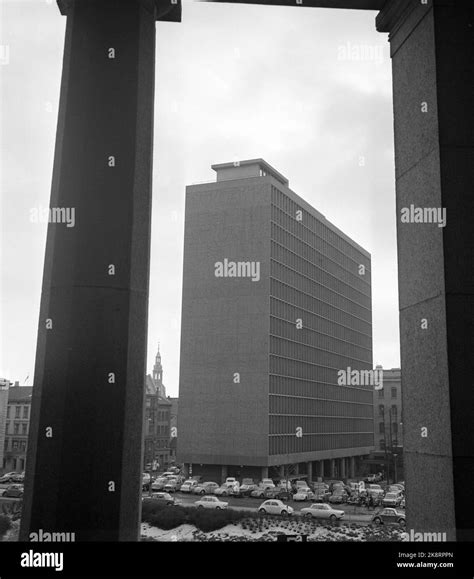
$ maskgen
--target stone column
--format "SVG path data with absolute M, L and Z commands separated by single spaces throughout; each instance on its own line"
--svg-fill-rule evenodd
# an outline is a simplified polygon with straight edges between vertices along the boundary
M 324 460 L 320 460 L 322 461 L 319 461 L 319 465 L 318 476 L 324 478 Z
M 285 476 L 285 466 L 283 465 L 282 464 L 279 468 L 279 475 L 282 480 Z
M 28 540 L 29 533 L 41 529 L 50 532 L 74 532 L 77 541 L 136 541 L 139 537 L 144 391 L 148 300 L 155 51 L 155 21 L 163 11 L 162 3 L 144 0 L 61 0 L 58 5 L 67 18 L 60 101 L 50 207 L 68 223 L 49 222 L 48 229 L 39 322 L 25 492 L 20 540 Z
M 472 109 L 474 78 L 473 41 L 474 19 L 472 3 L 452 0 L 430 0 L 426 3 L 403 0 L 391 0 L 377 17 L 377 30 L 388 32 L 393 66 L 393 85 L 398 259 L 405 477 L 407 488 L 407 527 L 423 532 L 446 532 L 448 540 L 474 540 L 474 502 L 471 497 L 474 474 L 474 438 L 472 431 L 474 402 L 472 345 L 474 341 L 474 228 L 472 222 L 474 211 L 474 120 Z M 427 208 L 440 209 L 435 222 L 430 223 L 423 211 Z M 415 210 L 423 215 L 425 222 L 415 222 Z M 426 501 L 426 481 L 430 481 L 430 502 Z M 402 222 L 402 212 L 410 221 Z
M 268 467 L 262 467 L 261 470 L 261 479 L 268 478 Z
M 355 478 L 356 475 L 355 474 L 356 469 L 355 468 L 355 462 L 356 460 L 354 456 L 351 456 L 350 459 L 350 478 Z
M 329 459 L 330 461 L 330 478 L 335 478 L 335 459 Z
M 342 480 L 343 479 L 346 477 L 346 463 L 345 465 L 346 460 L 345 458 L 341 458 L 339 459 L 340 463 L 339 476 Z
M 311 461 L 307 463 L 307 472 L 308 482 L 311 482 L 313 479 L 313 465 Z
M 225 481 L 228 475 L 228 472 L 227 465 L 222 465 L 221 468 L 221 483 L 222 485 Z

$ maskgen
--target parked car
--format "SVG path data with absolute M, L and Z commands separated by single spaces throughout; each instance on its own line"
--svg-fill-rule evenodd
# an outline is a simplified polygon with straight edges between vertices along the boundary
M 11 484 L 4 490 L 3 490 L 2 497 L 18 498 L 22 497 L 24 492 L 24 488 L 23 485 L 17 484 Z M 0 493 L 1 491 L 2 489 L 0 489 Z
M 272 479 L 267 478 L 263 478 L 260 484 L 260 485 L 265 488 L 274 488 L 275 486 L 275 485 Z
M 290 500 L 294 497 L 291 492 L 281 488 L 276 487 L 274 488 L 268 488 L 264 490 L 264 498 L 269 499 Z
M 266 501 L 262 503 L 258 509 L 258 512 L 262 514 L 270 514 L 286 516 L 293 514 L 294 510 L 291 506 L 285 504 L 280 500 L 271 499 Z
M 382 479 L 383 481 L 383 476 L 381 472 L 378 473 L 369 475 L 364 479 L 365 482 L 372 483 L 376 483 L 381 481 Z
M 308 484 L 305 480 L 299 480 L 295 482 L 295 486 L 297 490 L 311 490 Z
M 293 495 L 293 500 L 296 501 L 314 501 L 315 497 L 315 494 L 310 490 L 301 489 L 301 490 L 296 491 L 298 492 Z
M 18 474 L 19 473 L 13 472 L 8 472 L 10 473 L 6 473 L 0 477 L 0 483 L 9 483 L 13 481 L 12 477 Z
M 12 482 L 17 483 L 19 483 L 24 484 L 25 474 L 23 471 L 22 473 L 18 473 L 14 474 L 11 478 Z
M 265 493 L 267 489 L 265 487 L 259 486 L 257 488 L 253 490 L 250 494 L 250 497 L 255 498 L 265 498 Z
M 401 504 L 402 496 L 400 492 L 388 492 L 385 496 L 382 501 L 382 505 L 385 507 L 397 507 Z
M 188 479 L 181 485 L 180 490 L 180 492 L 189 493 L 191 493 L 196 486 L 198 486 L 198 482 L 194 479 Z
M 167 471 L 160 475 L 167 478 L 170 477 L 175 477 L 176 475 L 177 474 L 171 471 Z
M 378 524 L 393 523 L 397 523 L 404 527 L 406 523 L 405 518 L 405 513 L 394 508 L 385 508 L 382 510 L 375 514 L 372 518 L 372 522 Z
M 159 477 L 153 481 L 151 485 L 152 491 L 163 491 L 168 481 L 168 479 L 164 477 Z
M 310 506 L 303 508 L 300 511 L 302 515 L 308 518 L 315 518 L 328 519 L 332 521 L 341 520 L 344 516 L 344 511 L 332 508 L 330 505 L 318 503 L 315 503 Z
M 348 498 L 348 494 L 346 492 L 343 488 L 336 488 L 332 494 L 329 498 L 329 502 L 331 503 L 335 503 L 340 504 L 346 502 Z
M 252 483 L 242 483 L 244 484 L 240 485 L 239 491 L 239 495 L 237 496 L 246 497 L 250 496 L 251 492 L 257 489 L 258 487 L 256 484 Z
M 157 501 L 165 503 L 167 505 L 175 505 L 176 503 L 176 499 L 168 493 L 164 492 L 159 492 L 155 494 L 154 493 L 153 499 L 157 500 Z
M 403 493 L 405 492 L 405 486 L 399 483 L 394 483 L 389 486 L 388 489 L 389 492 L 395 492 L 399 491 Z
M 198 494 L 202 495 L 209 494 L 214 494 L 214 491 L 219 487 L 218 483 L 217 483 L 209 481 L 207 482 L 201 483 L 195 486 L 192 490 L 193 494 Z
M 227 486 L 233 487 L 237 481 L 235 477 L 227 477 L 224 484 Z
M 219 510 L 228 508 L 228 503 L 220 500 L 214 494 L 209 496 L 204 496 L 199 500 L 194 503 L 199 508 L 215 509 Z
M 291 481 L 285 479 L 281 479 L 278 483 L 278 488 L 281 488 L 287 491 L 292 491 L 293 486 L 292 485 Z
M 399 508 L 405 509 L 405 498 L 402 498 L 401 502 L 400 503 Z
M 314 502 L 323 502 L 328 501 L 331 494 L 329 490 L 329 486 L 325 483 L 320 482 L 316 482 L 312 484 L 313 491 L 315 495 L 315 499 Z
M 335 490 L 334 489 L 341 485 L 344 486 L 344 485 L 343 481 L 339 480 L 329 480 L 331 481 L 327 481 L 328 486 L 331 493 Z
M 224 484 L 214 490 L 214 494 L 218 496 L 230 496 L 234 493 L 232 487 L 227 486 Z
M 378 495 L 383 495 L 384 492 L 381 486 L 377 484 L 366 484 L 366 489 L 365 489 L 368 495 L 373 495 L 371 496 Z
M 328 502 L 331 495 L 328 491 L 320 489 L 316 489 L 314 492 L 314 497 L 313 502 Z
M 310 486 L 311 486 L 313 491 L 317 490 L 315 489 L 324 490 L 329 490 L 329 486 L 327 483 L 323 482 L 312 482 Z
M 145 472 L 145 473 L 142 474 L 142 490 L 149 490 L 150 485 L 151 481 L 151 477 L 150 474 Z
M 174 492 L 178 492 L 176 491 L 180 490 L 181 485 L 178 478 L 172 478 L 170 477 L 166 483 L 164 487 L 164 491 L 169 493 Z

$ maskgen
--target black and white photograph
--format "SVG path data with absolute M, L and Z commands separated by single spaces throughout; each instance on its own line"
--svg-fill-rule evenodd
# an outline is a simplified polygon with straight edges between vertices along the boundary
M 0 0 L 0 577 L 122 576 L 291 577 L 328 576 L 474 576 L 474 501 L 474 0 Z

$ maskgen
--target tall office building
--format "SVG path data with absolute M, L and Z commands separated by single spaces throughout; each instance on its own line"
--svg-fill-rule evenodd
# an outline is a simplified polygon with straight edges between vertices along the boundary
M 356 458 L 368 454 L 373 447 L 373 387 L 338 383 L 341 370 L 372 369 L 371 256 L 289 188 L 289 181 L 262 159 L 211 166 L 217 173 L 217 182 L 187 186 L 186 203 L 178 431 L 178 460 L 191 467 L 192 472 L 217 481 L 227 476 L 253 477 L 284 476 L 286 465 L 293 465 L 295 471 L 314 479 L 318 476 L 354 476 Z

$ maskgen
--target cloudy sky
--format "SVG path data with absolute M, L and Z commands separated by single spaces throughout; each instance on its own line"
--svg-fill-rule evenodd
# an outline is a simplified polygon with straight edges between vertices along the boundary
M 151 372 L 157 345 L 160 340 L 168 395 L 178 394 L 181 292 L 185 185 L 215 179 L 211 164 L 262 157 L 290 180 L 290 187 L 372 254 L 374 364 L 399 367 L 398 292 L 397 282 L 391 70 L 387 35 L 375 31 L 375 12 L 201 3 L 183 0 L 183 23 L 157 23 L 157 37 L 152 249 L 147 368 Z M 0 377 L 32 383 L 47 224 L 30 222 L 30 209 L 49 205 L 65 23 L 52 0 L 0 0 L 1 99 L 0 106 L 1 169 L 0 318 Z

